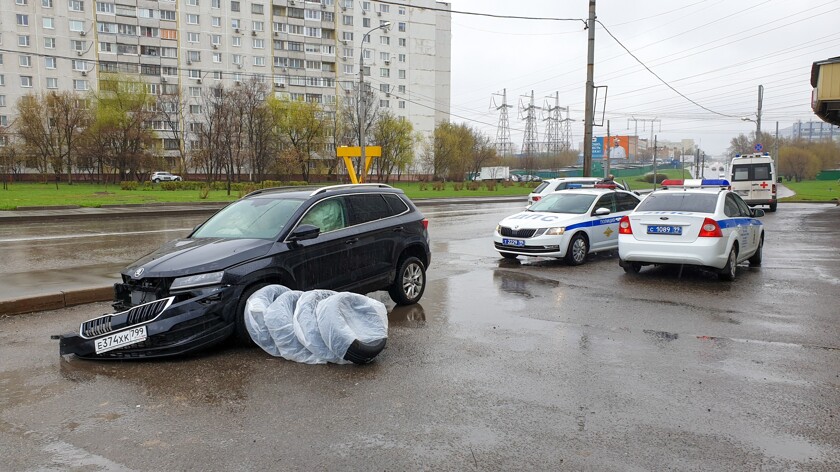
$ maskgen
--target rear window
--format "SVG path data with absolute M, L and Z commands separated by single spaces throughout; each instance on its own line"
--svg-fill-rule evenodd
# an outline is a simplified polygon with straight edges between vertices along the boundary
M 714 213 L 717 204 L 718 194 L 707 194 L 680 192 L 654 192 L 649 195 L 640 203 L 636 209 L 637 212 L 644 211 L 677 211 L 707 213 Z
M 533 190 L 533 193 L 539 193 L 547 187 L 550 183 L 551 182 L 545 181 L 544 181 Z
M 771 167 L 769 163 L 762 163 L 760 164 L 736 164 L 733 166 L 732 177 L 732 181 L 742 181 L 765 180 L 772 180 L 771 173 Z

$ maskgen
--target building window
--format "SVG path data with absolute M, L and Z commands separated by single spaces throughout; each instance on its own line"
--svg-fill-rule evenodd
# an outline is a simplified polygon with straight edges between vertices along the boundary
M 407 43 L 407 42 L 406 38 L 399 38 L 398 42 L 400 47 L 405 47 Z
M 235 32 L 239 33 L 240 24 L 240 20 L 238 19 L 232 19 L 231 21 L 231 25 L 235 30 Z
M 404 94 L 406 91 L 406 86 L 404 85 L 399 85 L 398 88 L 399 93 Z
M 48 69 L 55 69 L 56 67 L 56 58 L 54 57 L 46 57 L 45 60 L 45 68 Z
M 211 35 L 211 42 L 212 44 L 217 46 L 221 45 L 221 35 L 217 35 L 213 34 L 215 35 Z
M 264 22 L 262 21 L 253 21 L 252 24 L 252 29 L 253 31 L 262 32 L 264 31 Z
M 166 21 L 175 21 L 176 19 L 176 14 L 175 10 L 160 10 L 160 19 Z
M 88 89 L 88 82 L 85 80 L 79 80 L 77 79 L 73 81 L 74 83 L 74 90 L 79 91 L 87 91 Z
M 21 87 L 27 88 L 31 88 L 32 86 L 32 76 L 20 76 L 20 79 Z
M 44 40 L 44 48 L 47 49 L 55 49 L 56 45 L 56 38 L 52 37 L 45 37 Z
M 187 35 L 187 41 L 191 43 L 198 43 L 200 39 L 200 34 L 196 32 L 188 32 Z
M 188 51 L 188 61 L 196 62 L 200 62 L 201 58 L 201 54 L 200 51 Z
M 46 29 L 54 29 L 54 18 L 50 17 L 43 17 L 42 20 L 43 28 Z
M 46 79 L 46 85 L 47 89 L 57 89 L 58 87 L 58 79 L 53 77 L 50 77 Z
M 405 79 L 406 77 L 406 70 L 399 70 L 398 73 L 398 78 L 401 79 Z
M 220 53 L 213 53 L 212 57 L 212 61 L 215 63 L 221 63 L 222 61 L 222 54 Z
M 115 4 L 113 3 L 100 2 L 96 2 L 96 12 L 100 14 L 115 14 Z
M 233 54 L 232 57 L 232 63 L 235 64 L 241 65 L 242 63 L 242 55 L 238 54 Z
M 30 36 L 28 35 L 19 35 L 18 38 L 18 45 L 22 47 L 26 47 L 30 46 Z
M 215 16 L 211 17 L 211 26 L 216 27 L 221 27 L 222 24 L 221 17 L 218 17 Z
M 84 31 L 84 21 L 76 20 L 69 20 L 69 27 L 70 31 L 75 32 L 80 32 Z
M 20 26 L 28 26 L 29 24 L 29 16 L 25 14 L 17 14 L 16 17 L 17 25 Z
M 211 0 L 211 8 L 216 9 L 220 9 L 221 5 L 221 0 Z
M 346 41 L 351 42 L 353 41 L 354 37 L 352 32 L 343 32 L 342 35 L 342 40 Z
M 70 11 L 79 12 L 83 12 L 84 10 L 84 1 L 80 0 L 69 0 L 69 9 Z
M 176 30 L 168 29 L 161 29 L 160 31 L 161 39 L 173 40 L 177 40 L 177 32 Z
M 266 65 L 265 58 L 264 56 L 254 56 L 254 63 L 253 61 L 254 66 L 264 66 Z
M 201 106 L 199 105 L 190 105 L 189 112 L 192 114 L 200 114 L 201 112 Z M 192 96 L 192 89 L 196 89 L 201 90 L 195 87 L 191 87 L 190 90 Z M 197 131 L 199 130 L 193 129 L 190 130 L 193 131 Z
M 53 6 L 53 0 L 41 0 L 42 6 L 42 7 L 47 8 L 52 8 Z
M 406 107 L 406 102 L 402 100 L 401 99 L 398 103 L 398 108 L 403 109 L 407 108 Z
M 380 102 L 380 107 L 385 108 L 389 108 L 389 100 L 381 99 Z
M 193 69 L 189 69 L 188 72 L 188 77 L 192 79 L 201 79 L 202 75 L 201 70 Z
M 187 14 L 186 16 L 186 20 L 187 24 L 194 25 L 198 25 L 199 23 L 199 15 L 197 14 Z
M 187 5 L 192 6 L 199 6 L 199 0 L 187 0 Z
M 78 52 L 82 52 L 86 50 L 87 49 L 87 45 L 86 41 L 78 40 L 71 40 L 71 49 Z
M 264 5 L 260 4 L 252 4 L 251 9 L 252 14 L 256 14 L 263 15 L 264 13 Z
M 362 9 L 365 11 L 370 11 L 370 2 L 368 1 L 363 1 L 362 4 Z
M 390 85 L 388 84 L 380 84 L 379 88 L 380 92 L 385 93 L 389 93 L 390 89 Z
M 353 16 L 347 15 L 343 15 L 342 22 L 343 25 L 348 26 L 352 26 L 353 24 Z
M 384 68 L 380 68 L 380 77 L 386 78 L 390 77 L 390 69 Z
M 240 12 L 240 2 L 238 1 L 231 1 L 231 11 L 234 12 Z
M 19 58 L 19 66 L 22 67 L 31 67 L 32 65 L 32 60 L 31 56 L 27 55 L 20 55 Z
M 6 96 L 4 95 L 0 95 L 0 107 L 5 107 L 6 105 Z
M 232 46 L 237 47 L 241 47 L 241 40 L 242 38 L 238 36 L 235 36 L 231 38 L 232 44 Z
M 390 45 L 390 37 L 386 36 L 380 36 L 380 44 L 385 45 Z
M 406 13 L 406 8 L 401 6 L 398 9 L 398 14 L 401 15 L 405 15 Z
M 364 17 L 362 26 L 365 28 L 369 28 L 370 26 L 370 18 L 366 17 Z
M 401 32 L 406 32 L 406 23 L 404 22 L 399 22 L 398 25 L 398 31 Z
M 378 7 L 380 8 L 380 12 L 385 13 L 389 13 L 389 5 L 385 4 L 382 4 Z
M 254 38 L 253 41 L 253 48 L 258 49 L 264 49 L 265 47 L 265 40 L 261 38 Z

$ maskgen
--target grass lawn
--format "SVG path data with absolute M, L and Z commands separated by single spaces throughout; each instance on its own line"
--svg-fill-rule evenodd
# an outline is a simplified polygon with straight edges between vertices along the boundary
M 787 202 L 800 202 L 815 201 L 832 202 L 840 198 L 840 181 L 832 180 L 815 180 L 801 182 L 789 181 L 784 181 L 783 185 L 795 192 L 796 195 L 780 200 Z
M 40 206 L 56 206 L 75 205 L 85 207 L 99 207 L 103 205 L 164 203 L 211 202 L 228 202 L 238 199 L 244 192 L 232 191 L 230 196 L 223 190 L 210 191 L 206 198 L 202 200 L 199 190 L 162 190 L 158 184 L 147 189 L 123 190 L 117 185 L 101 185 L 85 183 L 59 184 L 57 189 L 54 183 L 47 184 L 35 183 L 11 183 L 6 191 L 0 187 L 0 210 L 13 210 L 19 207 Z M 446 183 L 443 189 L 435 189 L 432 183 L 423 184 L 412 182 L 393 185 L 404 190 L 409 197 L 413 199 L 527 195 L 537 183 L 509 183 L 508 187 L 498 183 L 492 191 L 483 185 L 477 190 L 468 190 L 465 186 L 460 190 L 455 190 L 455 184 L 451 182 Z

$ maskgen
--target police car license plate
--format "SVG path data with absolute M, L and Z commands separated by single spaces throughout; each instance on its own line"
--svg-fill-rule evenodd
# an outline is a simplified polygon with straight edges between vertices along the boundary
M 682 235 L 682 226 L 668 226 L 652 225 L 647 227 L 647 234 L 663 234 Z
M 109 335 L 95 340 L 95 352 L 98 354 L 143 341 L 147 339 L 147 331 L 145 325 Z
M 524 247 L 525 245 L 525 241 L 520 240 L 503 238 L 502 243 L 504 245 L 509 246 L 520 247 Z

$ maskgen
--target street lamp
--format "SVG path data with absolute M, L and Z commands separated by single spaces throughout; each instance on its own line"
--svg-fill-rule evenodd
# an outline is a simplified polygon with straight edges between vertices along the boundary
M 365 139 L 365 122 L 366 108 L 364 88 L 364 44 L 367 37 L 374 31 L 381 29 L 387 30 L 391 25 L 391 22 L 386 21 L 376 27 L 371 29 L 362 37 L 360 49 L 359 68 L 359 121 L 360 153 L 361 160 L 359 168 L 359 178 L 364 171 L 366 159 Z

